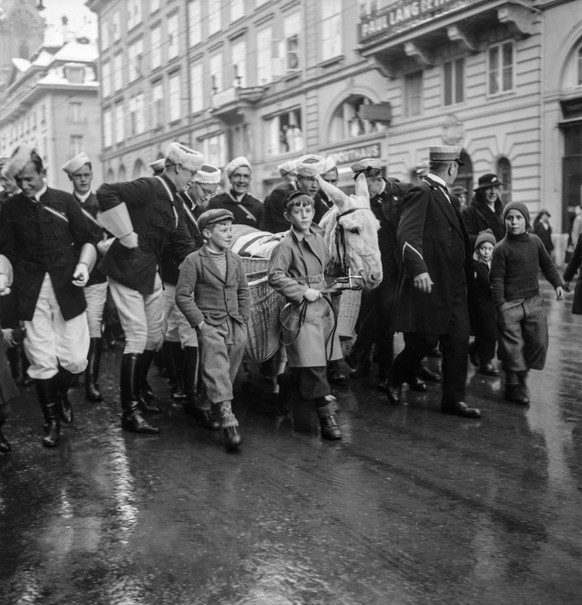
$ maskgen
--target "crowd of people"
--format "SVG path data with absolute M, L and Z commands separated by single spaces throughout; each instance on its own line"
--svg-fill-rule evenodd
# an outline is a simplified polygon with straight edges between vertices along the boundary
M 105 309 L 113 303 L 124 335 L 119 375 L 122 429 L 138 433 L 159 433 L 149 417 L 162 411 L 147 379 L 155 355 L 162 353 L 171 399 L 206 429 L 222 430 L 226 451 L 237 449 L 243 441 L 233 409 L 233 383 L 244 356 L 250 312 L 250 291 L 241 257 L 231 251 L 233 223 L 284 235 L 269 260 L 268 283 L 290 303 L 280 332 L 288 357 L 286 372 L 279 376 L 279 408 L 285 413 L 294 399 L 311 401 L 319 418 L 322 438 L 336 440 L 343 436 L 335 418 L 337 403 L 330 386 L 348 380 L 338 362 L 344 357 L 336 331 L 337 292 L 327 285 L 328 252 L 318 224 L 333 204 L 320 185 L 338 183 L 338 169 L 332 159 L 310 154 L 280 166 L 282 181 L 262 202 L 250 194 L 253 168 L 246 157 L 235 158 L 225 166 L 226 186 L 219 192 L 223 172 L 195 150 L 177 142 L 170 144 L 163 159 L 152 162 L 153 176 L 122 183 L 104 183 L 94 192 L 92 160 L 81 152 L 62 167 L 73 185 L 71 193 L 47 187 L 44 161 L 32 147 L 22 144 L 1 163 L 0 251 L 0 319 L 4 344 L 0 347 L 0 453 L 11 449 L 1 429 L 18 389 L 13 380 L 21 367 L 34 384 L 44 419 L 44 447 L 58 446 L 63 425 L 74 421 L 69 389 L 78 375 L 83 374 L 86 400 L 102 402 L 99 380 Z M 564 283 L 552 260 L 549 212 L 541 211 L 532 227 L 527 206 L 519 202 L 503 203 L 498 175 L 490 173 L 481 176 L 469 203 L 466 189 L 454 185 L 462 159 L 460 146 L 431 146 L 424 177 L 415 185 L 386 176 L 388 166 L 381 159 L 363 159 L 351 166 L 354 180 L 365 180 L 372 212 L 378 221 L 378 245 L 384 278 L 376 289 L 363 293 L 356 336 L 345 357 L 352 381 L 368 375 L 377 364 L 379 387 L 393 406 L 403 403 L 403 386 L 423 393 L 429 380 L 442 383 L 441 411 L 466 418 L 480 418 L 481 412 L 466 401 L 465 389 L 469 359 L 484 376 L 504 376 L 504 398 L 516 404 L 529 405 L 528 370 L 543 369 L 548 347 L 548 326 L 538 279 L 540 270 L 562 299 Z M 564 275 L 569 283 L 582 261 L 582 243 Z M 442 357 L 442 372 L 431 371 L 424 359 L 432 354 Z M 395 356 L 394 333 L 403 333 L 404 348 Z M 21 349 L 26 360 L 16 364 Z

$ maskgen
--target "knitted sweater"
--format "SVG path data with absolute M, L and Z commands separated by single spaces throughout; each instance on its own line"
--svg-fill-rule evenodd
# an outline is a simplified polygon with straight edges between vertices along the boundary
M 525 299 L 539 294 L 538 270 L 541 270 L 546 278 L 554 288 L 563 285 L 560 275 L 539 237 L 528 232 L 517 236 L 507 235 L 494 247 L 490 276 L 493 298 L 497 307 L 501 306 L 504 302 L 519 299 Z

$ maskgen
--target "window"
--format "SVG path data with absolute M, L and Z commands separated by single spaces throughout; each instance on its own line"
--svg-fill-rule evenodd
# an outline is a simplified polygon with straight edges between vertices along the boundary
M 155 11 L 159 10 L 160 6 L 160 0 L 149 0 L 150 12 L 150 13 L 154 13 Z
M 512 171 L 511 162 L 505 157 L 500 157 L 497 161 L 496 173 L 500 181 L 503 183 L 501 195 L 502 201 L 506 204 L 512 201 Z
M 153 84 L 152 91 L 152 120 L 154 128 L 158 128 L 164 125 L 164 107 L 163 103 L 164 101 L 162 80 L 161 80 Z
M 122 55 L 123 54 L 119 53 L 113 57 L 113 85 L 114 91 L 118 91 L 122 89 L 123 84 L 122 63 Z
M 109 21 L 103 21 L 100 26 L 100 47 L 102 51 L 108 48 L 110 44 L 110 39 L 109 35 L 110 31 L 110 26 Z
M 453 61 L 445 62 L 443 67 L 444 71 L 443 76 L 444 80 L 443 93 L 443 104 L 446 106 L 460 103 L 464 101 L 464 59 L 462 58 Z
M 128 47 L 129 64 L 128 67 L 129 82 L 132 82 L 142 75 L 143 44 L 143 39 L 140 38 Z
M 342 34 L 342 0 L 322 0 L 321 7 L 322 7 L 321 26 L 322 26 L 321 35 L 322 60 L 324 61 L 335 57 L 341 54 L 342 50 L 341 46 Z
M 230 18 L 231 22 L 243 17 L 244 15 L 244 0 L 231 0 L 230 7 Z
M 168 61 L 178 56 L 179 52 L 178 44 L 179 40 L 179 16 L 177 12 L 168 18 L 167 25 L 168 51 Z
M 202 152 L 207 163 L 216 166 L 223 166 L 227 163 L 226 152 L 226 138 L 225 134 L 222 133 L 206 138 L 202 142 L 203 151 Z
M 284 35 L 285 39 L 284 43 L 285 59 L 285 71 L 293 71 L 299 69 L 299 33 L 301 28 L 300 13 L 298 12 L 285 18 L 284 25 Z
M 125 136 L 124 129 L 124 110 L 123 103 L 117 103 L 114 107 L 114 142 L 118 144 L 124 141 Z
M 269 27 L 262 30 L 257 33 L 257 71 L 258 85 L 263 85 L 271 82 L 272 78 L 272 29 Z
M 267 121 L 267 131 L 268 135 L 267 152 L 268 155 L 278 155 L 288 153 L 303 151 L 304 145 L 300 109 L 296 109 L 279 114 Z
M 121 39 L 121 20 L 120 13 L 121 12 L 117 11 L 113 14 L 111 26 L 111 31 L 113 42 L 115 42 Z
M 210 63 L 211 85 L 212 95 L 223 90 L 222 63 L 222 54 L 216 54 L 210 58 Z
M 578 50 L 577 57 L 577 83 L 578 85 L 582 85 L 582 48 L 581 46 Z
M 71 156 L 73 157 L 83 151 L 83 135 L 71 135 L 70 140 Z
M 513 42 L 509 41 L 502 44 L 491 47 L 488 52 L 488 91 L 490 95 L 494 95 L 513 90 L 514 86 L 514 69 L 513 65 L 514 61 Z
M 111 93 L 111 65 L 109 61 L 104 61 L 102 67 L 102 93 L 103 97 L 108 97 Z
M 191 0 L 188 5 L 189 38 L 189 43 L 191 47 L 201 42 L 201 13 L 200 0 Z
M 69 118 L 71 123 L 80 123 L 83 121 L 82 102 L 69 102 L 68 106 Z
M 112 146 L 112 117 L 110 108 L 103 111 L 103 143 L 106 148 Z
M 220 30 L 221 26 L 221 2 L 208 2 L 208 21 L 209 35 L 212 35 Z
M 139 93 L 139 94 L 131 98 L 129 102 L 129 131 L 130 136 L 135 136 L 145 132 L 144 105 L 144 97 L 143 93 Z
M 231 54 L 233 69 L 233 86 L 242 88 L 246 87 L 246 42 L 242 40 L 233 44 L 231 50 Z
M 404 116 L 409 117 L 416 116 L 422 113 L 423 78 L 422 72 L 414 72 L 416 73 L 407 74 L 404 79 Z
M 175 72 L 169 75 L 169 118 L 170 122 L 174 122 L 180 119 L 181 115 L 180 76 L 180 72 Z
M 157 25 L 156 27 L 152 28 L 151 33 L 151 42 L 150 46 L 151 60 L 151 68 L 155 69 L 161 66 L 162 62 L 162 53 L 161 30 L 161 26 Z
M 361 106 L 373 103 L 369 98 L 359 95 L 352 95 L 342 102 L 342 103 L 335 111 L 332 117 L 330 128 L 330 142 L 334 142 L 378 132 L 379 128 L 377 123 L 362 118 L 361 113 Z
M 191 64 L 191 112 L 194 113 L 204 110 L 203 85 L 203 73 L 201 64 Z
M 137 25 L 142 22 L 142 0 L 127 0 L 127 20 L 128 30 L 130 30 Z

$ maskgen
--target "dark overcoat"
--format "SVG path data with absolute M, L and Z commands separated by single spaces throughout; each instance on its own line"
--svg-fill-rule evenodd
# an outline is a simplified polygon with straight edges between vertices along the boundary
M 472 269 L 468 235 L 459 212 L 448 199 L 440 185 L 428 179 L 413 187 L 406 194 L 397 233 L 398 244 L 402 259 L 402 266 L 393 322 L 394 331 L 433 334 L 444 334 L 449 332 L 450 311 L 453 300 L 472 280 Z M 430 294 L 423 293 L 413 286 L 413 278 L 427 271 L 434 283 Z
M 582 235 L 577 240 L 574 250 L 563 275 L 564 281 L 569 282 L 573 279 L 582 264 Z M 572 308 L 572 313 L 577 314 L 582 314 L 582 276 L 579 277 L 574 290 L 574 296 Z
M 479 233 L 487 229 L 491 229 L 497 242 L 501 241 L 505 235 L 505 227 L 502 220 L 503 204 L 499 198 L 495 202 L 493 211 L 487 203 L 475 197 L 468 206 L 462 210 L 462 215 L 469 237 L 472 247 Z
M 242 197 L 241 201 L 237 201 L 230 192 L 226 192 L 213 197 L 208 204 L 208 209 L 226 209 L 233 213 L 234 219 L 233 224 L 238 224 L 247 225 L 259 229 L 263 221 L 263 204 L 251 195 L 247 193 Z
M 133 181 L 113 184 L 103 184 L 96 193 L 102 210 L 106 211 L 123 202 L 126 203 L 134 231 L 138 236 L 138 247 L 133 249 L 126 248 L 116 238 L 106 253 L 99 267 L 106 275 L 127 287 L 136 290 L 145 295 L 153 292 L 157 266 L 161 263 L 162 250 L 169 245 L 177 261 L 181 262 L 186 256 L 195 250 L 195 245 L 185 225 L 184 212 L 174 184 L 164 176 L 141 178 Z
M 73 285 L 72 278 L 82 246 L 87 243 L 96 244 L 87 219 L 73 196 L 69 193 L 48 187 L 41 197 L 39 203 L 20 193 L 4 202 L 0 216 L 0 253 L 6 256 L 12 263 L 14 274 L 13 290 L 15 294 L 17 315 L 20 320 L 32 321 L 37 301 L 45 274 L 49 274 L 62 315 L 66 321 L 83 313 L 86 307 L 83 289 Z
M 487 264 L 473 259 L 473 271 L 474 279 L 470 313 L 472 334 L 479 336 L 483 336 L 495 339 L 497 338 L 496 318 L 496 311 L 489 279 L 490 268 Z

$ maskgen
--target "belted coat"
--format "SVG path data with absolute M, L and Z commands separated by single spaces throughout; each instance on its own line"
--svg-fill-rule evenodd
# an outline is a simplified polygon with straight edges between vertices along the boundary
M 447 198 L 442 187 L 435 181 L 427 179 L 416 186 L 412 187 L 406 195 L 397 232 L 398 244 L 402 260 L 402 266 L 393 322 L 394 331 L 433 334 L 446 334 L 450 328 L 450 310 L 454 299 L 472 283 L 472 264 L 468 234 L 458 210 Z M 431 294 L 422 293 L 413 285 L 413 277 L 428 271 L 433 283 Z

